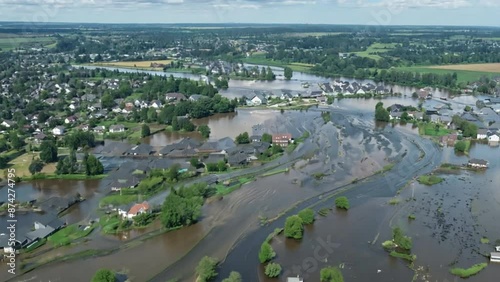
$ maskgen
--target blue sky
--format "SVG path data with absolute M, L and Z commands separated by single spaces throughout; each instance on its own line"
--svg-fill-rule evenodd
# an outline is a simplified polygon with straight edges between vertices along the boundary
M 53 22 L 92 22 L 115 23 L 225 23 L 229 22 L 242 23 L 282 23 L 395 25 L 457 25 L 500 26 L 500 0 L 0 0 L 0 21 Z

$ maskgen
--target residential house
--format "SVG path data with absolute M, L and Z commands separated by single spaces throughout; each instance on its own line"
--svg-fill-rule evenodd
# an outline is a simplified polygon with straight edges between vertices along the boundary
M 152 146 L 148 144 L 140 144 L 131 148 L 125 152 L 126 155 L 141 156 L 147 156 L 151 155 L 154 151 Z
M 394 104 L 390 106 L 388 110 L 391 112 L 402 112 L 405 107 L 403 105 L 399 104 Z
M 203 160 L 203 163 L 207 164 L 214 163 L 218 163 L 221 161 L 225 161 L 226 157 L 226 154 L 220 153 L 210 153 L 207 158 Z
M 262 137 L 261 135 L 254 135 L 250 136 L 251 143 L 252 142 L 260 142 Z
M 117 124 L 119 125 L 111 125 L 109 129 L 109 132 L 112 133 L 120 133 L 125 131 L 125 126 L 121 124 Z
M 67 124 L 71 124 L 76 122 L 77 120 L 78 119 L 74 116 L 70 116 L 66 118 L 64 122 Z
M 185 100 L 187 100 L 186 96 L 184 94 L 180 93 L 167 93 L 166 96 L 166 101 L 171 102 L 177 102 Z
M 195 102 L 205 97 L 205 96 L 197 94 L 194 94 L 190 96 L 189 99 L 191 101 Z
M 279 146 L 286 147 L 292 140 L 292 135 L 288 133 L 283 133 L 279 134 L 273 134 L 272 137 L 272 143 L 277 145 Z
M 97 126 L 93 128 L 93 132 L 100 134 L 103 134 L 104 133 L 106 129 L 105 126 L 101 125 L 99 126 Z
M 138 178 L 134 175 L 130 175 L 129 177 L 121 179 L 117 179 L 109 184 L 110 188 L 111 186 L 111 191 L 119 191 L 124 188 L 133 188 L 137 187 L 140 182 L 139 178 Z
M 493 262 L 500 262 L 500 252 L 491 252 L 490 255 L 490 261 Z
M 500 137 L 498 135 L 494 134 L 488 137 L 488 144 L 491 146 L 498 146 L 500 141 Z
M 148 202 L 146 201 L 145 201 L 142 203 L 133 205 L 128 211 L 126 211 L 122 209 L 118 209 L 118 213 L 124 218 L 128 219 L 132 219 L 136 216 L 140 214 L 144 214 L 145 213 L 150 212 L 150 206 Z
M 479 139 L 479 140 L 488 138 L 488 131 L 489 133 L 488 129 L 478 129 L 477 132 L 477 139 Z
M 150 105 L 150 107 L 155 108 L 157 109 L 162 107 L 162 103 L 158 100 L 153 100 Z
M 59 126 L 55 127 L 52 131 L 53 135 L 59 136 L 64 134 L 65 130 L 65 127 L 63 126 Z
M 85 124 L 83 124 L 77 127 L 79 130 L 85 131 L 85 132 L 89 130 L 89 125 Z
M 486 160 L 476 159 L 470 159 L 468 162 L 468 166 L 475 168 L 487 168 L 488 166 L 488 162 Z
M 319 102 L 320 104 L 324 104 L 323 105 L 327 103 L 327 97 L 323 96 L 322 96 L 320 97 L 319 97 L 316 99 L 318 103 Z
M 259 94 L 255 95 L 251 100 L 251 101 L 253 105 L 257 105 L 258 107 L 258 105 L 267 104 L 267 100 L 263 95 Z
M 79 103 L 72 103 L 68 106 L 71 111 L 74 111 L 79 107 Z
M 401 119 L 401 117 L 403 113 L 404 112 L 394 111 L 392 113 L 391 111 L 389 116 L 391 120 L 396 119 Z
M 244 153 L 238 153 L 228 156 L 228 163 L 231 167 L 244 165 L 248 163 L 248 155 Z
M 47 137 L 46 135 L 42 133 L 39 133 L 34 136 L 34 140 L 36 144 L 41 144 L 46 137 Z
M 0 124 L 3 126 L 7 128 L 10 128 L 16 125 L 17 124 L 13 121 L 5 120 Z

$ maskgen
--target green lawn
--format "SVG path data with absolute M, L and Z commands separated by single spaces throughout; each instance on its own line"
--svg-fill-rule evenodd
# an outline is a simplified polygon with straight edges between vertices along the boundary
M 78 224 L 72 224 L 58 231 L 49 237 L 48 236 L 48 241 L 57 246 L 61 246 L 70 244 L 74 241 L 81 238 L 85 237 L 91 233 L 95 227 L 96 226 L 92 226 L 86 230 L 84 230 L 78 227 Z
M 482 76 L 486 76 L 490 77 L 496 74 L 495 73 L 476 71 L 457 70 L 435 69 L 430 67 L 422 66 L 417 66 L 413 67 L 397 67 L 396 70 L 416 72 L 419 73 L 447 74 L 457 72 L 457 81 L 466 83 L 475 81 L 479 80 Z
M 353 53 L 360 57 L 365 57 L 373 59 L 378 60 L 382 58 L 381 56 L 376 54 L 371 54 L 374 53 L 382 53 L 390 51 L 390 50 L 395 48 L 396 44 L 394 43 L 385 43 L 387 44 L 381 43 L 374 43 L 368 47 L 365 51 L 355 52 Z
M 28 37 L 20 36 L 18 37 L 0 37 L 0 47 L 1 51 L 7 51 L 12 50 L 19 47 L 23 45 L 34 45 L 34 44 L 46 46 L 55 43 L 55 39 L 51 37 Z
M 99 205 L 101 206 L 112 205 L 117 206 L 124 205 L 138 201 L 138 195 L 125 195 L 113 194 L 115 195 L 110 195 L 106 196 L 100 200 Z
M 122 221 L 118 215 L 115 215 L 111 216 L 102 216 L 100 219 L 99 224 L 101 225 L 103 233 L 109 234 L 111 233 L 115 233 L 121 222 Z
M 432 123 L 423 123 L 419 124 L 419 134 L 421 135 L 432 136 L 436 136 L 438 137 L 447 135 L 453 132 L 450 130 L 441 125 L 439 127 L 437 131 L 436 128 L 436 124 Z
M 419 176 L 417 180 L 418 180 L 419 183 L 431 186 L 432 185 L 437 184 L 443 181 L 444 179 L 440 177 L 433 175 L 421 175 L 423 176 Z
M 458 276 L 462 278 L 466 278 L 474 275 L 478 273 L 482 270 L 488 266 L 488 264 L 486 263 L 478 263 L 480 264 L 476 264 L 471 267 L 467 269 L 459 268 L 454 268 L 450 270 L 451 274 Z

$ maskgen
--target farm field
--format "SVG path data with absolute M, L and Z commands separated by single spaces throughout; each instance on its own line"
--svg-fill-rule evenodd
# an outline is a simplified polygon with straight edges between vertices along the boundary
M 373 59 L 377 60 L 381 59 L 381 56 L 374 54 L 370 54 L 373 53 L 381 53 L 389 51 L 392 49 L 394 49 L 396 44 L 394 43 L 390 43 L 386 44 L 382 43 L 375 43 L 373 44 L 366 49 L 368 50 L 358 52 L 354 52 L 357 56 L 370 58 Z
M 17 36 L 13 36 L 4 34 L 0 34 L 0 51 L 7 51 L 27 45 L 35 47 L 39 47 L 43 46 L 48 47 L 55 47 L 55 39 L 51 37 L 37 37 Z
M 430 66 L 408 67 L 397 67 L 398 70 L 415 72 L 422 73 L 446 74 L 455 72 L 457 75 L 457 81 L 466 83 L 476 81 L 480 79 L 481 77 L 485 76 L 490 77 L 496 74 L 494 73 L 496 72 L 481 71 L 463 70 L 455 69 L 450 69 L 451 65 L 445 66 Z M 436 68 L 441 67 L 443 68 Z
M 455 70 L 474 71 L 485 72 L 500 73 L 500 63 L 487 63 L 483 64 L 462 64 L 452 65 L 434 66 L 429 67 L 435 69 Z
M 106 66 L 110 66 L 128 68 L 140 68 L 155 69 L 151 67 L 152 62 L 153 63 L 164 64 L 169 64 L 174 60 L 152 60 L 148 61 L 128 61 L 110 62 L 106 62 L 96 63 L 93 65 Z

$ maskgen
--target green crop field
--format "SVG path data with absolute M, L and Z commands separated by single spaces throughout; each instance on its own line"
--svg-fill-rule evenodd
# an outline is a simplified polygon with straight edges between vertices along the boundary
M 39 46 L 37 47 L 44 46 L 55 47 L 54 42 L 55 44 L 55 39 L 51 37 L 31 37 L 23 36 L 15 37 L 3 34 L 0 34 L 0 47 L 1 51 L 7 51 L 24 46 Z
M 373 44 L 366 49 L 368 50 L 358 52 L 354 52 L 357 56 L 371 58 L 377 60 L 381 59 L 381 56 L 372 53 L 382 53 L 392 50 L 390 49 L 394 49 L 396 44 L 392 43 L 386 43 L 388 44 L 380 43 L 375 43 Z
M 490 77 L 496 74 L 492 72 L 482 71 L 459 70 L 447 69 L 438 69 L 431 66 L 419 66 L 417 67 L 401 67 L 395 68 L 398 70 L 415 72 L 422 73 L 446 74 L 457 72 L 457 81 L 466 83 L 475 81 L 479 80 L 479 79 L 484 76 Z

